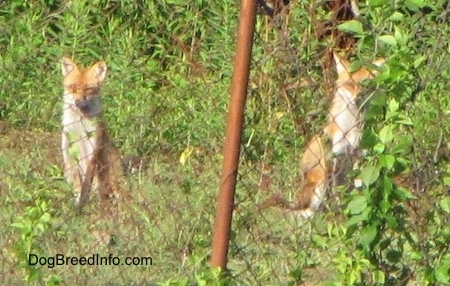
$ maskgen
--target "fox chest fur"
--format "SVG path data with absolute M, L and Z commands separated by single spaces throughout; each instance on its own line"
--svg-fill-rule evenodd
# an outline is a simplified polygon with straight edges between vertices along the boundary
M 332 152 L 336 155 L 352 153 L 358 147 L 361 136 L 361 125 L 363 116 L 360 112 L 356 102 L 357 87 L 352 85 L 345 85 L 338 88 L 335 93 L 329 115 L 329 122 L 325 129 L 325 133 L 331 138 L 332 144 Z
M 330 109 L 328 123 L 323 130 L 331 140 L 332 146 L 332 151 L 334 155 L 351 154 L 358 148 L 362 132 L 362 128 L 363 116 L 357 103 L 358 98 L 361 91 L 360 83 L 364 80 L 373 78 L 377 72 L 366 68 L 362 68 L 354 72 L 350 72 L 350 63 L 335 53 L 334 54 L 334 59 L 336 66 L 336 70 L 338 77 L 335 83 L 335 94 Z M 381 66 L 384 62 L 384 59 L 377 59 L 372 63 L 377 66 Z
M 66 164 L 65 169 L 67 182 L 74 183 L 79 180 L 78 184 L 84 181 L 89 163 L 93 161 L 95 150 L 99 148 L 100 131 L 98 122 L 100 113 L 101 104 L 99 98 L 93 99 L 89 111 L 90 116 L 86 116 L 82 110 L 75 104 L 75 100 L 71 94 L 64 95 L 62 126 L 62 146 L 64 161 Z M 77 181 L 71 173 L 75 173 L 79 178 Z

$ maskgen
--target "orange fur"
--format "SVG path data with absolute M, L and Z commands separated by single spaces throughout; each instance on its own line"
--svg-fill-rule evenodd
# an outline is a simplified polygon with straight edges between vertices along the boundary
M 323 131 L 323 135 L 315 135 L 308 144 L 300 161 L 300 165 L 304 180 L 303 190 L 298 194 L 297 202 L 293 204 L 283 199 L 280 195 L 276 195 L 264 202 L 260 208 L 264 208 L 272 205 L 276 205 L 286 209 L 300 211 L 300 214 L 305 217 L 311 217 L 321 204 L 328 186 L 329 174 L 328 165 L 331 157 L 341 155 L 351 156 L 358 147 L 362 132 L 363 115 L 361 113 L 357 104 L 357 100 L 361 91 L 360 82 L 366 79 L 372 78 L 376 75 L 376 71 L 372 71 L 366 68 L 362 68 L 354 72 L 350 72 L 350 64 L 347 60 L 343 59 L 335 52 L 334 57 L 338 77 L 335 83 L 335 94 L 329 111 L 328 122 Z M 385 59 L 378 59 L 372 63 L 377 66 L 381 66 L 385 61 Z M 323 140 L 329 141 L 330 146 L 324 146 Z
M 121 161 L 119 152 L 113 145 L 106 131 L 106 126 L 102 118 L 103 113 L 100 96 L 100 89 L 106 75 L 107 65 L 102 61 L 98 62 L 88 69 L 80 69 L 70 58 L 63 58 L 61 63 L 64 93 L 63 97 L 62 136 L 62 147 L 64 163 L 64 174 L 68 183 L 72 184 L 76 197 L 77 206 L 80 210 L 87 202 L 91 189 L 96 189 L 101 199 L 105 200 L 118 195 L 121 175 Z
M 357 103 L 358 96 L 361 90 L 359 84 L 362 80 L 373 78 L 377 71 L 370 71 L 366 68 L 362 68 L 355 72 L 350 73 L 350 64 L 347 60 L 343 59 L 335 52 L 334 57 L 338 77 L 335 83 L 335 93 L 329 114 L 328 123 L 323 130 L 331 140 L 332 144 L 332 151 L 334 155 L 347 154 L 351 154 L 358 147 L 362 131 L 362 125 L 363 117 L 359 110 Z M 385 59 L 377 59 L 373 64 L 378 66 L 384 63 Z
M 286 200 L 279 194 L 274 195 L 262 203 L 259 207 L 259 209 L 264 209 L 271 206 L 276 206 L 293 211 L 300 211 L 300 213 L 303 217 L 307 218 L 311 217 L 320 204 L 325 194 L 327 183 L 327 178 L 328 172 L 326 158 L 326 153 L 323 148 L 321 137 L 316 135 L 312 139 L 308 144 L 301 159 L 300 164 L 305 183 L 303 187 L 303 191 L 299 193 L 296 202 L 292 203 Z
M 303 191 L 298 194 L 297 205 L 304 217 L 312 217 L 314 210 L 318 208 L 325 195 L 327 184 L 328 169 L 327 165 L 326 152 L 323 147 L 321 136 L 315 135 L 308 144 L 302 157 L 300 163 L 301 170 L 304 175 L 305 183 Z
M 329 113 L 328 122 L 324 129 L 324 134 L 329 138 L 331 151 L 334 156 L 343 155 L 351 156 L 358 147 L 362 132 L 363 116 L 357 103 L 358 97 L 361 91 L 360 83 L 364 80 L 373 78 L 377 72 L 366 68 L 362 68 L 354 72 L 350 72 L 350 64 L 347 60 L 343 59 L 335 52 L 334 57 L 338 77 L 335 83 L 335 93 Z M 310 202 L 310 204 L 305 204 L 304 215 L 312 216 L 314 212 L 320 204 L 325 194 L 328 178 L 327 159 L 320 141 L 314 138 L 311 144 L 316 145 L 320 145 L 321 152 L 315 151 L 319 148 L 307 147 L 302 159 L 302 171 L 305 175 L 306 182 L 304 190 L 300 195 L 305 202 Z M 378 59 L 372 63 L 380 67 L 385 61 L 385 59 Z M 308 164 L 303 163 L 308 161 L 316 162 L 316 167 L 312 167 Z M 304 166 L 308 166 L 305 170 Z

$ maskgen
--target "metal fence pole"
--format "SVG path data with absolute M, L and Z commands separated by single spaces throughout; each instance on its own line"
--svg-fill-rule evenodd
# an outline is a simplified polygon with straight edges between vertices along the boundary
M 239 159 L 241 138 L 243 126 L 246 95 L 249 77 L 252 45 L 256 14 L 256 0 L 242 0 L 237 35 L 237 43 L 235 57 L 234 70 L 232 78 L 231 95 L 227 122 L 227 126 L 223 152 L 224 158 L 222 172 L 220 192 L 218 198 L 215 226 L 213 239 L 211 264 L 212 268 L 219 267 L 223 270 L 226 269 L 229 239 L 234 201 L 234 197 Z

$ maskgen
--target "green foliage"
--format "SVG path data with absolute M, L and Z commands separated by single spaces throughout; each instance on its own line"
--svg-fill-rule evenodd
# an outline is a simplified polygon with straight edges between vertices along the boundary
M 364 184 L 362 193 L 354 193 L 349 197 L 346 212 L 348 217 L 346 237 L 347 243 L 356 242 L 358 247 L 352 257 L 359 256 L 362 260 L 352 259 L 356 265 L 352 272 L 341 270 L 343 281 L 350 284 L 359 284 L 396 285 L 410 279 L 412 269 L 421 269 L 415 279 L 426 285 L 436 283 L 448 283 L 448 270 L 445 257 L 433 255 L 425 250 L 424 241 L 443 240 L 442 234 L 425 234 L 418 230 L 415 220 L 411 216 L 410 201 L 432 199 L 421 194 L 416 196 L 412 190 L 397 184 L 394 179 L 400 176 L 406 176 L 410 181 L 415 179 L 407 173 L 425 175 L 415 168 L 421 169 L 424 163 L 416 160 L 424 155 L 411 154 L 412 149 L 417 151 L 427 142 L 439 142 L 436 136 L 439 132 L 448 134 L 448 129 L 444 127 L 434 129 L 425 122 L 432 119 L 427 113 L 419 114 L 422 110 L 421 103 L 427 94 L 436 92 L 435 81 L 430 76 L 438 67 L 429 63 L 440 58 L 440 47 L 444 44 L 440 39 L 441 35 L 448 35 L 448 26 L 437 19 L 439 8 L 427 6 L 431 11 L 422 19 L 417 19 L 417 11 L 427 5 L 419 1 L 407 1 L 404 7 L 399 6 L 394 8 L 384 1 L 370 1 L 366 13 L 378 35 L 366 34 L 362 36 L 358 49 L 361 54 L 375 45 L 385 54 L 388 60 L 380 75 L 375 80 L 377 87 L 368 106 L 364 136 L 362 144 L 364 148 L 370 149 L 359 175 Z M 434 40 L 434 46 L 424 45 L 426 38 L 416 39 L 419 27 L 423 29 L 442 29 L 438 37 Z M 424 212 L 434 217 L 442 217 L 443 213 L 430 208 Z M 446 213 L 446 197 L 437 202 Z M 443 226 L 440 221 L 431 225 L 425 231 Z M 416 77 L 423 78 L 428 82 L 425 89 L 421 86 L 423 82 Z M 414 26 L 409 26 L 409 19 L 418 21 Z M 444 104 L 438 99 L 430 99 L 436 104 Z M 338 262 L 345 265 L 345 259 L 341 258 Z M 372 272 L 372 277 L 364 275 Z M 441 254 L 448 250 L 440 249 Z M 440 265 L 433 268 L 427 265 Z M 415 140 L 422 141 L 418 145 Z M 436 177 L 436 184 L 440 179 Z
M 357 20 L 350 20 L 343 23 L 338 26 L 338 29 L 344 32 L 356 34 L 358 35 L 363 34 L 363 27 L 362 23 Z
M 6 226 L 0 232 L 0 278 L 5 286 L 26 283 L 55 285 L 66 284 L 238 285 L 404 285 L 411 282 L 421 285 L 449 284 L 450 198 L 449 120 L 450 100 L 448 93 L 450 28 L 444 0 L 434 1 L 408 0 L 395 2 L 382 0 L 360 1 L 360 18 L 338 24 L 337 29 L 359 39 L 351 56 L 352 70 L 367 65 L 379 56 L 388 60 L 374 80 L 363 83 L 362 104 L 365 111 L 365 124 L 361 147 L 366 150 L 360 169 L 349 173 L 343 186 L 330 193 L 323 211 L 307 222 L 277 210 L 258 211 L 256 205 L 271 193 L 280 192 L 294 200 L 300 188 L 298 160 L 311 136 L 322 132 L 332 94 L 334 69 L 327 69 L 325 53 L 336 45 L 329 37 L 317 37 L 316 32 L 333 17 L 314 1 L 291 1 L 289 13 L 270 19 L 258 15 L 254 39 L 252 68 L 246 108 L 241 160 L 227 273 L 209 269 L 216 196 L 220 183 L 221 156 L 236 37 L 238 1 L 96 1 L 15 0 L 0 2 L 0 181 L 2 214 L 0 220 Z M 126 177 L 134 200 L 123 208 L 117 221 L 109 222 L 97 216 L 95 198 L 82 216 L 73 216 L 73 194 L 62 176 L 60 155 L 61 77 L 59 58 L 68 56 L 85 66 L 101 59 L 106 61 L 109 70 L 102 96 L 109 133 L 124 155 L 138 155 L 147 165 Z M 93 254 L 127 256 L 151 255 L 156 263 L 150 267 L 132 267 L 117 269 L 109 267 L 33 267 L 25 262 L 30 251 L 46 257 L 60 253 L 76 256 Z M 104 245 L 93 234 L 101 231 L 113 233 L 114 239 Z M 352 177 L 362 179 L 362 190 L 352 190 Z
M 136 123 L 131 125 L 123 120 L 121 125 L 111 127 L 113 135 L 134 134 L 129 142 L 119 142 L 127 146 L 141 144 L 140 152 L 153 149 L 164 142 L 175 150 L 184 147 L 182 141 L 191 140 L 190 136 L 179 138 L 179 134 L 187 128 L 185 123 L 214 106 L 221 108 L 225 104 L 227 83 L 217 82 L 216 78 L 228 77 L 231 73 L 231 66 L 225 64 L 232 55 L 234 26 L 220 25 L 230 6 L 216 4 L 206 9 L 203 1 L 180 5 L 170 2 L 152 3 L 146 0 L 141 5 L 132 1 L 119 2 L 113 1 L 83 1 L 43 3 L 29 0 L 28 4 L 18 5 L 3 3 L 3 31 L 9 37 L 0 47 L 1 52 L 0 60 L 4 76 L 0 81 L 3 86 L 0 97 L 5 99 L 2 115 L 13 127 L 28 126 L 55 131 L 60 124 L 51 117 L 59 112 L 61 88 L 58 61 L 64 55 L 74 57 L 77 62 L 88 64 L 97 59 L 105 59 L 109 68 L 107 85 L 104 89 L 105 105 L 109 105 L 107 117 L 111 119 L 134 115 L 126 121 Z M 207 139 L 210 132 L 202 135 L 192 131 L 196 137 L 194 143 Z M 45 108 L 35 108 L 29 116 L 22 116 L 30 112 L 30 106 L 40 106 L 43 101 L 48 102 Z M 216 41 L 211 38 L 212 34 L 219 39 L 224 49 L 215 49 Z M 222 122 L 212 117 L 208 123 L 216 127 Z M 191 101 L 188 109 L 180 98 Z M 198 74 L 211 75 L 207 78 L 195 76 Z M 206 85 L 211 92 L 203 94 Z M 133 107 L 137 104 L 143 107 L 139 110 Z M 23 12 L 25 17 L 15 17 Z M 153 121 L 148 119 L 148 115 L 152 116 Z
M 39 244 L 39 238 L 51 228 L 52 224 L 52 218 L 49 212 L 47 202 L 37 199 L 34 206 L 29 206 L 24 209 L 24 216 L 16 216 L 16 221 L 10 225 L 18 231 L 20 239 L 14 247 L 14 253 L 20 262 L 19 267 L 25 270 L 25 276 L 24 278 L 26 282 L 31 282 L 40 279 L 43 275 L 41 269 L 33 266 L 29 265 L 28 260 L 30 254 L 41 254 L 42 250 Z

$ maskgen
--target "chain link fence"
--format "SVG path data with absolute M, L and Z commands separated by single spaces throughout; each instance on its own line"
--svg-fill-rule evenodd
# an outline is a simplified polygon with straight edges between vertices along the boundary
M 4 284 L 108 284 L 192 285 L 214 283 L 215 273 L 208 272 L 217 192 L 220 184 L 221 155 L 237 25 L 238 3 L 197 1 L 193 3 L 136 1 L 131 3 L 104 0 L 91 2 L 17 1 L 0 4 L 0 69 L 0 184 L 3 228 L 0 233 L 0 281 Z M 359 18 L 351 18 L 351 1 L 328 1 L 314 4 L 309 1 L 265 3 L 261 2 L 254 40 L 252 64 L 229 254 L 229 283 L 239 285 L 318 285 L 331 281 L 346 285 L 372 283 L 382 271 L 390 285 L 405 285 L 426 279 L 430 264 L 438 270 L 447 246 L 441 241 L 445 236 L 436 229 L 449 223 L 440 203 L 448 196 L 448 112 L 450 103 L 446 94 L 448 74 L 447 38 L 449 31 L 445 5 L 429 5 L 429 11 L 414 8 L 380 6 L 376 9 L 365 3 L 359 3 Z M 116 147 L 123 162 L 120 197 L 103 203 L 93 187 L 81 213 L 77 212 L 73 187 L 64 178 L 62 137 L 63 89 L 60 60 L 64 56 L 72 58 L 78 66 L 88 67 L 100 59 L 106 62 L 107 74 L 101 88 L 103 120 L 111 144 L 95 155 L 100 160 L 112 157 L 111 146 Z M 404 232 L 386 225 L 384 217 L 379 227 L 384 249 L 371 257 L 363 255 L 363 240 L 372 235 L 365 222 L 350 226 L 349 221 L 365 203 L 368 209 L 387 208 L 404 222 L 400 225 L 410 230 L 412 238 L 404 243 Z M 333 138 L 323 130 L 342 117 L 354 119 L 345 129 L 339 124 L 333 131 L 344 136 L 356 129 L 356 151 L 344 144 L 346 153 L 335 156 Z M 300 210 L 305 193 L 318 194 L 317 189 L 323 190 L 320 206 L 312 218 L 305 219 Z M 362 82 L 354 78 L 337 83 L 338 75 L 363 70 L 379 72 L 379 77 Z M 376 203 L 356 201 L 369 192 L 373 199 L 378 193 L 372 190 L 400 189 L 407 199 L 380 195 Z M 332 116 L 328 115 L 336 99 L 356 94 L 357 98 L 346 101 Z M 350 63 L 341 73 L 336 68 L 333 50 Z M 81 148 L 97 149 L 87 143 L 66 153 L 79 159 L 73 165 L 79 166 Z M 98 122 L 94 119 L 86 137 L 102 138 L 107 134 L 97 133 Z M 352 19 L 361 22 L 361 33 L 342 24 Z M 80 92 L 88 99 L 97 87 L 88 84 Z M 371 63 L 382 56 L 388 61 L 380 68 Z M 89 174 L 100 176 L 103 169 L 97 163 Z M 98 181 L 105 186 L 118 179 L 112 171 L 110 180 Z M 389 20 L 393 27 L 385 27 L 378 19 Z M 354 188 L 356 178 L 362 181 L 363 188 Z M 391 20 L 401 14 L 403 21 Z M 361 162 L 353 169 L 356 158 Z
M 442 134 L 449 133 L 447 128 L 430 130 L 428 139 L 420 143 L 412 137 L 422 137 L 421 127 L 412 128 L 411 118 L 427 118 L 428 114 L 418 116 L 417 93 L 425 97 L 435 83 L 424 90 L 422 72 L 400 64 L 380 46 L 365 51 L 365 44 L 343 32 L 346 27 L 340 24 L 353 19 L 344 11 L 351 1 L 339 3 L 330 1 L 323 6 L 316 4 L 292 3 L 279 9 L 278 13 L 261 22 L 255 38 L 253 70 L 250 84 L 235 213 L 229 266 L 239 283 L 252 285 L 275 284 L 321 285 L 327 281 L 340 281 L 345 284 L 376 283 L 375 270 L 365 272 L 359 269 L 355 279 L 350 269 L 366 262 L 357 252 L 358 246 L 371 236 L 361 223 L 362 232 L 355 232 L 354 224 L 371 211 L 393 203 L 392 209 L 409 237 L 411 229 L 417 237 L 431 239 L 423 232 L 426 227 L 426 216 L 431 214 L 433 195 L 439 201 L 448 196 L 448 187 L 442 188 L 442 180 L 446 175 L 442 168 L 447 156 L 442 157 Z M 385 283 L 392 285 L 420 285 L 421 261 L 417 264 L 406 258 L 421 247 L 410 240 L 406 244 L 395 232 L 384 230 L 378 225 L 383 246 L 379 252 L 370 258 L 376 269 L 385 274 Z M 438 37 L 437 44 L 424 67 L 433 71 L 439 70 L 443 49 L 442 35 L 449 32 L 446 28 Z M 310 11 L 312 26 L 300 26 L 298 10 Z M 431 104 L 439 121 L 447 121 L 436 97 Z M 396 78 L 396 69 L 408 69 L 411 74 L 403 73 L 400 78 L 385 81 L 387 74 Z M 403 266 L 399 266 L 397 258 L 388 257 L 394 252 L 403 254 Z M 329 9 L 329 18 L 325 21 L 320 9 Z M 392 194 L 394 189 L 411 200 L 407 200 Z M 393 148 L 386 158 L 381 148 Z M 318 206 L 318 211 L 312 213 L 310 204 Z M 420 44 L 416 47 L 423 52 L 428 49 Z M 429 152 L 418 151 L 426 146 L 430 147 Z M 374 28 L 373 37 L 381 36 Z M 333 52 L 341 55 L 333 60 Z M 393 161 L 385 165 L 387 157 Z M 364 12 L 369 7 L 361 5 Z M 395 116 L 395 124 L 389 124 Z M 366 202 L 367 196 L 374 200 Z M 439 20 L 434 25 L 443 25 Z M 445 211 L 438 216 L 445 217 Z

